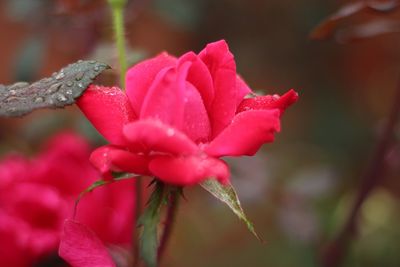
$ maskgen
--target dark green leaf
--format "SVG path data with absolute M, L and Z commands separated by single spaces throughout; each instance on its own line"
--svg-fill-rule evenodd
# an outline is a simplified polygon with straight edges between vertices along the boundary
M 37 109 L 44 108 L 60 108 L 74 103 L 75 99 L 79 97 L 100 73 L 109 67 L 108 65 L 94 61 L 79 61 L 65 67 L 58 72 L 53 73 L 52 77 L 42 79 L 36 82 L 31 84 L 24 82 L 20 82 L 10 85 L 0 85 L 0 116 L 7 117 L 17 117 L 25 115 Z
M 238 197 L 236 192 L 234 188 L 231 184 L 223 185 L 214 179 L 208 179 L 201 183 L 200 184 L 201 186 L 215 197 L 226 204 L 246 225 L 249 230 L 257 239 L 261 240 L 257 233 L 256 233 L 253 225 L 250 221 L 246 216 L 242 208 Z

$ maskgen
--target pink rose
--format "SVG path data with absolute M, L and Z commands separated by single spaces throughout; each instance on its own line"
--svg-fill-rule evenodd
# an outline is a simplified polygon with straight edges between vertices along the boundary
M 280 117 L 285 108 L 295 102 L 299 96 L 292 89 L 281 97 L 277 95 L 246 98 L 252 91 L 238 75 L 234 58 L 224 40 L 209 44 L 197 55 L 191 51 L 178 58 L 163 53 L 156 57 L 137 64 L 128 71 L 126 81 L 126 94 L 118 88 L 112 87 L 91 86 L 78 101 L 79 107 L 102 135 L 109 141 L 110 145 L 101 147 L 92 153 L 90 161 L 107 177 L 111 177 L 111 171 L 117 171 L 154 176 L 166 183 L 178 185 L 190 185 L 198 183 L 207 178 L 213 177 L 224 183 L 229 182 L 229 171 L 226 164 L 220 157 L 231 156 L 254 155 L 263 144 L 274 141 L 274 133 L 280 131 Z
M 90 147 L 85 140 L 73 133 L 62 133 L 49 140 L 42 152 L 32 159 L 19 155 L 8 155 L 0 161 L 0 262 L 2 266 L 23 267 L 32 266 L 43 258 L 57 252 L 64 220 L 72 216 L 74 203 L 79 193 L 100 177 L 89 161 Z M 130 244 L 134 205 L 133 182 L 128 180 L 97 189 L 83 198 L 78 208 L 77 219 L 91 227 L 103 242 L 126 246 Z

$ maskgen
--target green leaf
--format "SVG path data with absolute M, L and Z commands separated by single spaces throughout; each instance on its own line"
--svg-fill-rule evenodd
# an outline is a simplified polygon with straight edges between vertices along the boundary
M 208 179 L 199 184 L 215 197 L 226 204 L 239 218 L 241 220 L 245 223 L 248 229 L 257 239 L 261 241 L 260 237 L 258 235 L 255 231 L 254 227 L 252 223 L 246 216 L 242 208 L 238 197 L 236 192 L 234 188 L 231 184 L 223 185 L 214 179 Z
M 157 229 L 160 219 L 160 214 L 162 205 L 164 205 L 166 201 L 166 187 L 163 183 L 156 181 L 154 190 L 150 197 L 148 204 L 142 215 L 140 217 L 137 223 L 138 225 L 143 227 L 140 237 L 139 250 L 140 248 L 140 254 L 142 258 L 145 262 L 148 267 L 157 267 L 157 261 L 158 239 Z
M 73 217 L 76 217 L 77 207 L 80 201 L 87 193 L 91 192 L 95 189 L 102 186 L 116 182 L 123 180 L 135 178 L 132 174 L 126 173 L 122 174 L 119 174 L 119 176 L 111 180 L 98 180 L 92 183 L 90 186 L 80 193 L 78 197 L 75 202 L 74 207 Z
M 87 61 L 80 60 L 63 68 L 59 72 L 54 72 L 51 77 L 44 78 L 31 84 L 24 82 L 18 82 L 11 85 L 4 85 L 0 84 L 0 117 L 21 117 L 37 109 L 46 108 L 61 108 L 75 103 L 76 99 L 83 94 L 83 93 L 99 74 L 110 67 L 107 65 L 93 60 Z

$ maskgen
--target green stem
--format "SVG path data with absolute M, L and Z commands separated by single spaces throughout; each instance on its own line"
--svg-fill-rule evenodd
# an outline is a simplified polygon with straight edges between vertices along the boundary
M 120 70 L 120 85 L 124 90 L 125 86 L 125 75 L 127 68 L 125 46 L 126 40 L 125 42 L 124 20 L 124 16 L 123 9 L 126 3 L 126 0 L 107 0 L 112 10 L 113 23 L 115 39 L 118 54 L 118 58 Z
M 135 215 L 134 219 L 132 233 L 133 231 L 132 249 L 134 250 L 132 251 L 133 257 L 133 262 L 132 266 L 135 267 L 139 267 L 140 265 L 140 256 L 138 240 L 139 240 L 139 235 L 137 227 L 137 222 L 139 219 L 142 213 L 142 196 L 143 198 L 142 191 L 142 177 L 138 177 L 136 181 L 135 193 L 136 201 L 136 206 Z
M 165 224 L 164 230 L 162 235 L 158 249 L 158 262 L 160 263 L 164 254 L 169 240 L 172 232 L 178 207 L 180 194 L 179 196 L 179 188 L 172 188 L 171 190 L 170 197 L 168 203 L 168 207 Z

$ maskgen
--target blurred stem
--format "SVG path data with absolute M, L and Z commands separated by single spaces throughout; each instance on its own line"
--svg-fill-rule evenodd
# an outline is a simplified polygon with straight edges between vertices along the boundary
M 123 10 L 127 0 L 107 0 L 112 10 L 113 24 L 115 39 L 118 54 L 118 58 L 120 70 L 120 85 L 124 90 L 125 86 L 125 75 L 127 68 L 125 45 L 126 41 L 125 41 L 124 18 L 124 14 Z
M 159 245 L 158 250 L 158 260 L 159 264 L 161 263 L 162 259 L 162 258 L 165 253 L 166 248 L 172 232 L 178 207 L 180 194 L 180 188 L 174 187 L 176 188 L 171 188 L 171 191 L 168 203 L 168 206 L 166 218 L 164 229 Z
M 384 176 L 385 164 L 385 157 L 394 139 L 394 134 L 400 115 L 400 80 L 399 78 L 393 102 L 388 119 L 384 127 L 382 134 L 377 142 L 376 148 L 364 175 L 361 177 L 360 182 L 359 190 L 349 215 L 337 237 L 328 245 L 321 258 L 323 267 L 336 267 L 341 265 L 346 249 L 350 240 L 353 238 L 357 231 L 357 221 L 362 205 L 369 195 L 374 187 L 378 185 L 380 180 Z
M 142 211 L 142 200 L 143 196 L 142 191 L 142 177 L 138 177 L 136 181 L 135 190 L 136 207 L 135 208 L 134 220 L 132 228 L 132 235 L 133 233 L 132 241 L 133 267 L 137 267 L 140 266 L 140 261 L 139 244 L 138 239 L 139 241 L 139 235 L 137 227 L 137 222 L 141 215 Z

